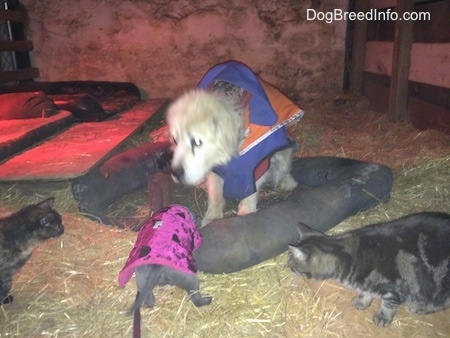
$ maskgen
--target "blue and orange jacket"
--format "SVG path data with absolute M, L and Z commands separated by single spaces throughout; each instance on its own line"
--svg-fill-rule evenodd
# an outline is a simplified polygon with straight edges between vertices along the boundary
M 208 71 L 198 85 L 199 89 L 205 89 L 216 81 L 225 81 L 241 87 L 252 95 L 247 108 L 245 125 L 246 137 L 241 146 L 238 156 L 233 158 L 228 164 L 214 168 L 214 171 L 224 179 L 223 197 L 242 199 L 256 192 L 256 180 L 268 169 L 270 157 L 276 152 L 284 148 L 292 146 L 292 143 L 287 134 L 286 125 L 294 121 L 299 121 L 305 113 L 278 90 L 258 77 L 248 66 L 236 61 L 229 61 L 215 66 Z

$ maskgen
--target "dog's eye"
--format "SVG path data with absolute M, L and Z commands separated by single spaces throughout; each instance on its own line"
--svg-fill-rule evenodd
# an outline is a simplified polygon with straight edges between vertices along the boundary
M 202 144 L 202 140 L 196 137 L 192 137 L 191 140 L 191 146 L 192 148 L 201 146 Z
M 175 145 L 177 144 L 177 140 L 174 136 L 172 139 L 172 140 Z

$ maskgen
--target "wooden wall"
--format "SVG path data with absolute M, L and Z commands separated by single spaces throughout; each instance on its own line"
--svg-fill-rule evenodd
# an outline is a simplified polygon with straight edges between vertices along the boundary
M 23 26 L 27 23 L 28 19 L 25 10 L 16 2 L 11 1 L 0 4 L 0 28 L 2 31 L 0 42 L 0 84 L 7 83 L 15 83 L 19 81 L 32 80 L 39 77 L 39 70 L 31 65 L 29 54 L 33 49 L 33 42 L 25 38 Z M 11 58 L 13 65 L 3 65 L 5 54 Z M 7 40 L 5 36 L 10 35 Z M 5 35 L 5 31 L 9 32 Z
M 396 0 L 373 1 L 365 0 L 357 0 L 355 5 L 361 10 L 385 12 L 397 12 L 400 18 L 403 12 L 429 13 L 430 20 L 407 21 L 403 20 L 370 20 L 354 23 L 351 42 L 353 51 L 351 55 L 349 89 L 363 93 L 377 110 L 387 113 L 391 121 L 409 120 L 417 129 L 433 128 L 450 133 L 450 0 L 432 1 Z

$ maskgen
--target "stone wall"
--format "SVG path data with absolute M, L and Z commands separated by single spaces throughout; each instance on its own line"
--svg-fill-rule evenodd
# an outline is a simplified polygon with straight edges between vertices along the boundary
M 78 0 L 22 0 L 30 18 L 28 30 L 29 37 L 34 43 L 34 64 L 41 70 L 41 81 L 71 80 L 101 80 L 134 82 L 148 97 L 174 97 L 186 89 L 196 85 L 204 72 L 217 63 L 232 59 L 246 63 L 265 79 L 277 86 L 295 101 L 309 100 L 341 90 L 342 84 L 346 21 L 336 21 L 330 24 L 323 21 L 307 21 L 307 8 L 323 11 L 347 7 L 347 0 L 229 0 Z

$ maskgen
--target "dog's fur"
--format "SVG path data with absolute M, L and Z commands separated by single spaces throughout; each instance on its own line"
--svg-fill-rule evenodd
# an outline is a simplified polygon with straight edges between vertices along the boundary
M 223 196 L 223 178 L 211 171 L 214 167 L 227 164 L 235 156 L 239 156 L 239 148 L 244 138 L 244 119 L 243 114 L 247 101 L 245 97 L 237 103 L 215 91 L 209 91 L 196 89 L 186 93 L 176 100 L 169 108 L 167 114 L 167 122 L 173 143 L 173 158 L 171 164 L 172 175 L 176 181 L 189 185 L 202 185 L 208 191 L 208 207 L 201 224 L 205 225 L 213 220 L 223 218 L 223 211 L 225 204 Z M 243 215 L 257 211 L 258 192 L 263 185 L 270 183 L 281 190 L 292 190 L 298 185 L 290 174 L 293 149 L 290 147 L 279 151 L 271 157 L 269 169 L 264 174 L 256 183 L 257 192 L 243 199 L 239 205 L 238 215 Z

